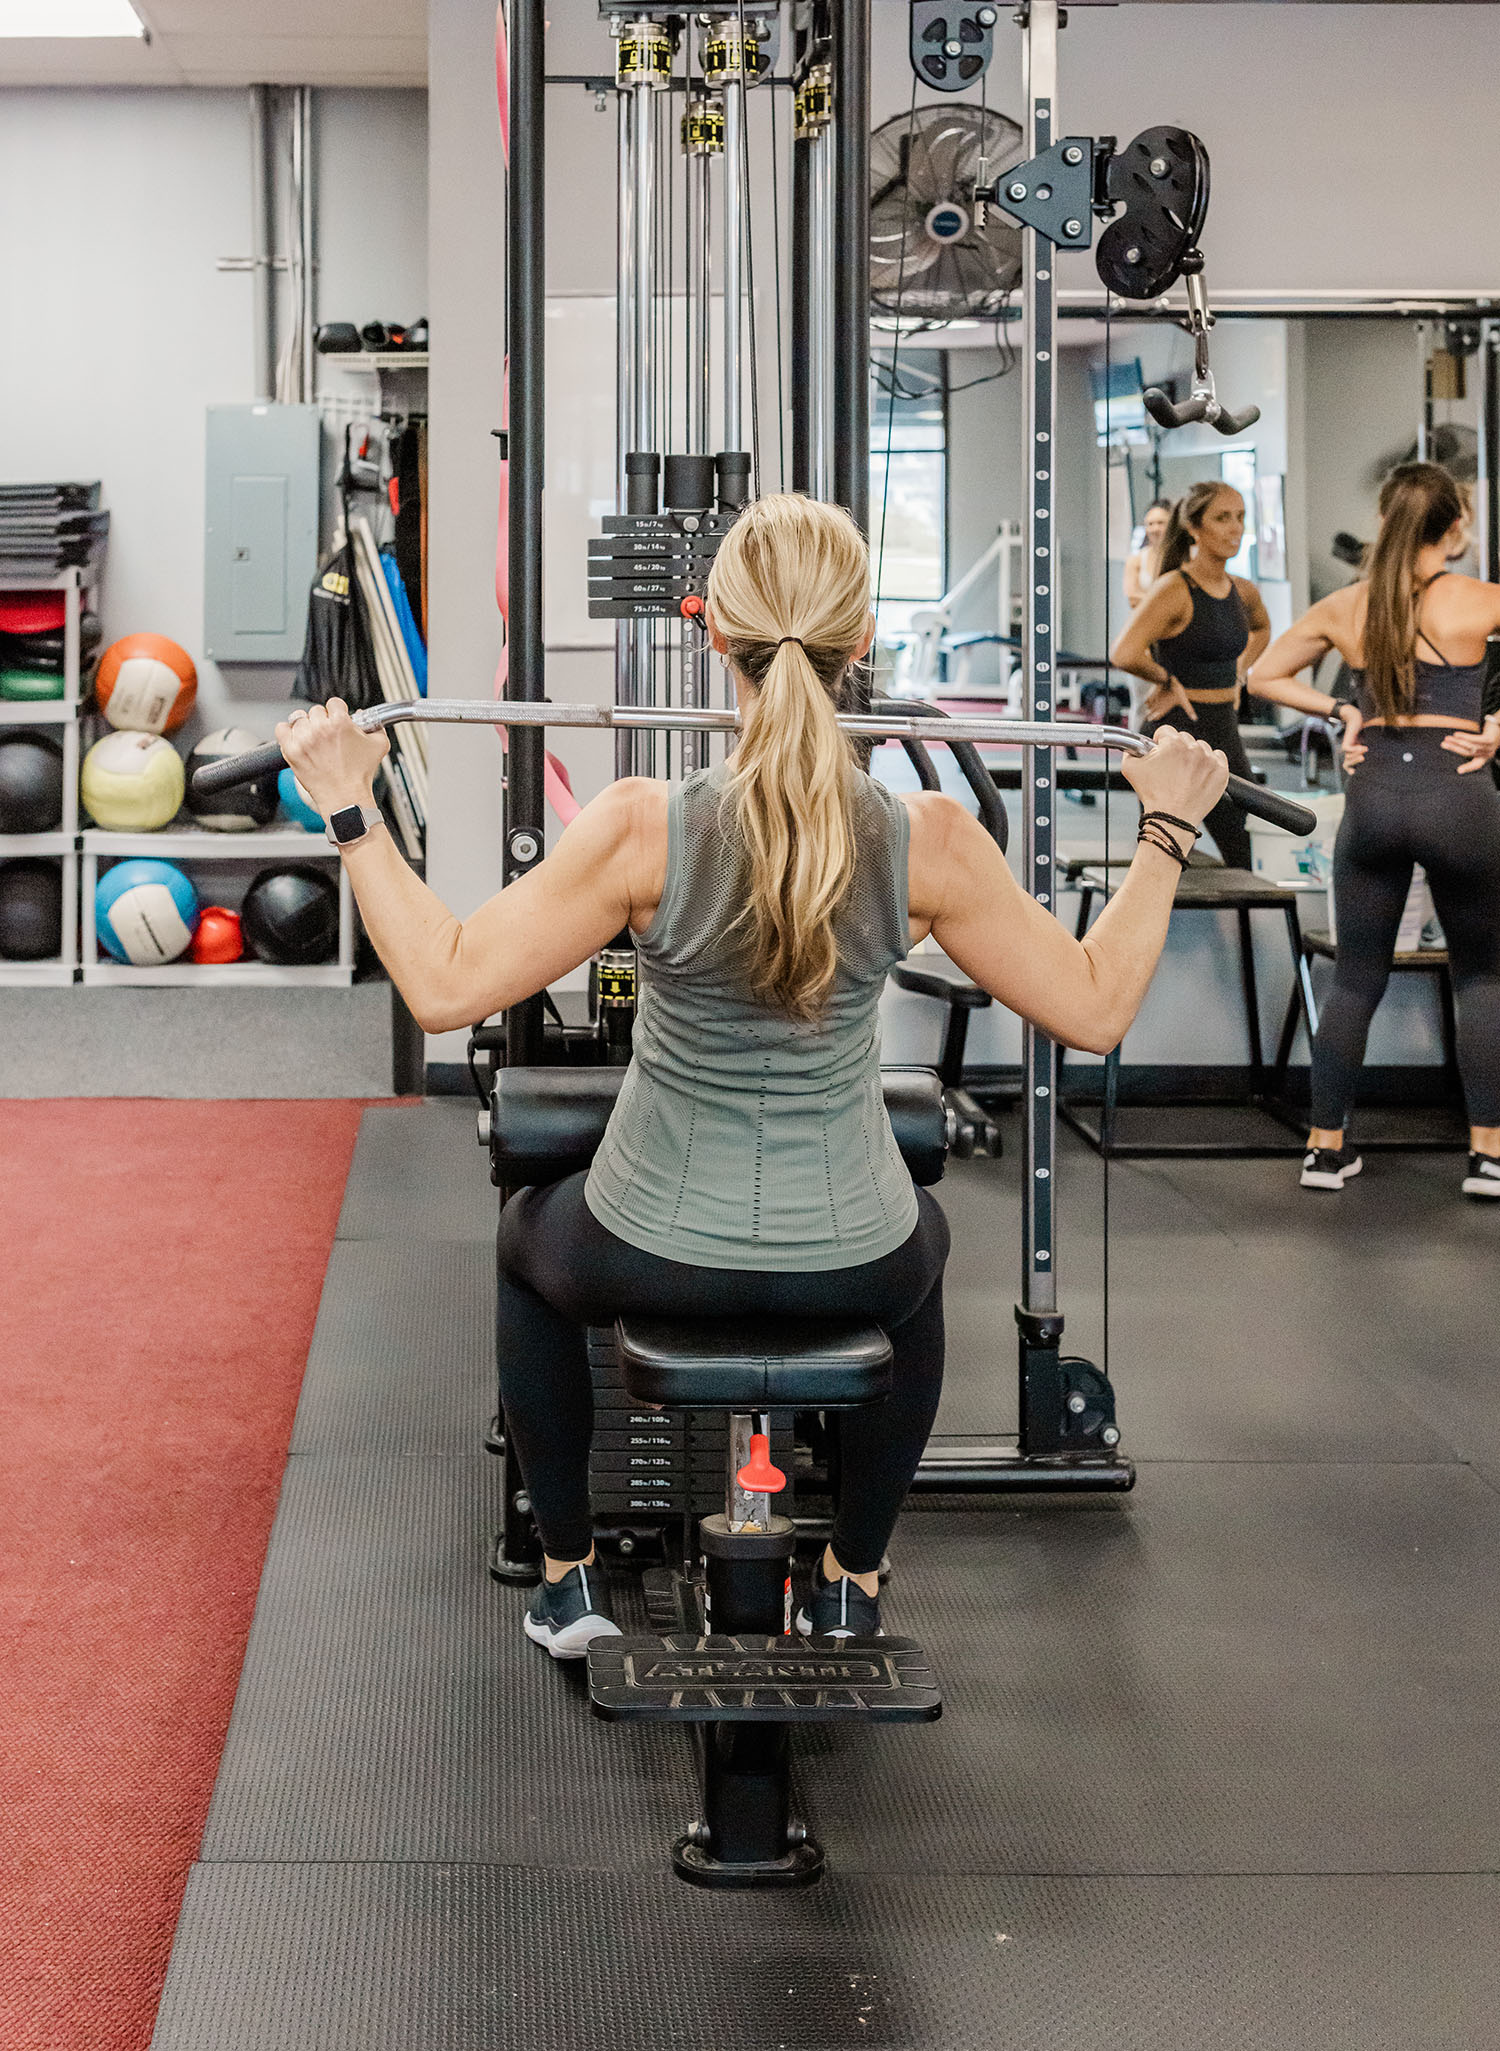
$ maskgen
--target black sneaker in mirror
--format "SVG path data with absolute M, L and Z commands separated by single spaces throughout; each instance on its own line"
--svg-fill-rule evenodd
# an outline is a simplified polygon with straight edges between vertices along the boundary
M 1469 1157 L 1468 1172 L 1462 1183 L 1463 1194 L 1471 1197 L 1500 1199 L 1500 1158 L 1471 1151 Z
M 1347 1180 L 1361 1171 L 1362 1161 L 1358 1154 L 1347 1147 L 1338 1150 L 1325 1148 L 1309 1149 L 1304 1158 L 1300 1179 L 1301 1187 L 1309 1189 L 1340 1191 Z

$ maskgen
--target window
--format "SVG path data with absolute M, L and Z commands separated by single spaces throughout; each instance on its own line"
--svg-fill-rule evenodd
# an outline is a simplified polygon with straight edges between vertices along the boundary
M 904 351 L 895 366 L 900 388 L 892 395 L 891 355 L 876 351 L 871 418 L 870 493 L 870 537 L 877 581 L 875 610 L 882 639 L 906 633 L 913 611 L 942 597 L 947 585 L 947 442 L 946 355 L 932 351 L 917 359 Z

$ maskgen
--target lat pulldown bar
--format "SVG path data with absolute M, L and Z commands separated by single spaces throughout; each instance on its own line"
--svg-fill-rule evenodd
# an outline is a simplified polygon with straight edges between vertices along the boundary
M 465 724 L 533 730 L 551 727 L 734 734 L 740 725 L 738 712 L 706 708 L 622 706 L 427 698 L 366 708 L 352 714 L 354 724 L 366 734 L 404 723 Z M 855 738 L 940 742 L 949 740 L 1041 750 L 1064 746 L 1113 750 L 1136 757 L 1152 753 L 1155 743 L 1140 734 L 1084 722 L 1011 721 L 978 717 L 949 717 L 936 726 L 930 715 L 852 714 L 839 716 L 839 727 Z M 244 754 L 201 766 L 193 776 L 194 793 L 206 798 L 286 767 L 279 745 L 270 743 Z M 1284 796 L 1231 776 L 1227 796 L 1247 812 L 1302 837 L 1316 830 L 1316 813 Z

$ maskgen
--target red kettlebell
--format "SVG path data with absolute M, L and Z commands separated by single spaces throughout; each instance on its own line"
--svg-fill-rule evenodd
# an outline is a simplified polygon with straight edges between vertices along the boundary
M 240 917 L 236 911 L 220 906 L 207 906 L 202 909 L 199 924 L 189 951 L 191 961 L 201 964 L 226 964 L 235 962 L 243 958 L 244 948 Z

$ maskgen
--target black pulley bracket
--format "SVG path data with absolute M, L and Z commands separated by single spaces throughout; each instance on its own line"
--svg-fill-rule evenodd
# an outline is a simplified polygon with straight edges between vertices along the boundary
M 1156 298 L 1178 281 L 1197 246 L 1206 219 L 1210 186 L 1209 159 L 1202 142 L 1188 130 L 1165 126 L 1145 130 L 1109 160 L 1105 176 L 1105 196 L 1124 210 L 1103 230 L 1096 253 L 1096 270 L 1107 289 L 1126 299 Z
M 938 92 L 955 93 L 965 90 L 987 71 L 992 60 L 998 8 L 988 0 L 911 0 L 909 52 L 912 69 L 923 84 Z

